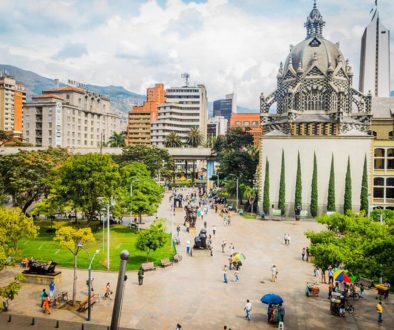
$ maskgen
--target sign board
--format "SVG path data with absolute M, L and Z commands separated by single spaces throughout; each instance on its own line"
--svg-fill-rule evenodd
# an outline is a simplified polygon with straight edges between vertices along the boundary
M 307 217 L 308 215 L 308 211 L 306 210 L 301 210 L 300 215 L 302 217 Z
M 281 216 L 281 210 L 279 209 L 273 209 L 272 211 L 272 215 L 275 216 Z
M 56 146 L 62 146 L 62 104 L 61 102 L 57 102 L 56 104 L 55 117 L 55 126 L 56 124 L 55 133 L 55 142 Z

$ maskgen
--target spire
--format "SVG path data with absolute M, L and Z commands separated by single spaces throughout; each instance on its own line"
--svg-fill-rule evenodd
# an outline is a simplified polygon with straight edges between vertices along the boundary
M 309 15 L 305 24 L 304 25 L 307 31 L 307 36 L 306 40 L 312 37 L 318 37 L 322 38 L 323 28 L 325 26 L 325 22 L 320 12 L 317 7 L 316 0 L 314 0 L 313 8 Z

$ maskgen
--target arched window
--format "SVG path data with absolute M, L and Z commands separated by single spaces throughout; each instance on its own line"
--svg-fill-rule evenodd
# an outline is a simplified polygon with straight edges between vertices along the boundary
M 324 99 L 323 95 L 320 91 L 316 90 L 312 90 L 312 91 L 306 94 L 306 110 L 323 110 L 323 103 Z
M 377 169 L 384 169 L 385 157 L 385 149 L 380 148 L 376 148 L 374 152 L 374 168 Z

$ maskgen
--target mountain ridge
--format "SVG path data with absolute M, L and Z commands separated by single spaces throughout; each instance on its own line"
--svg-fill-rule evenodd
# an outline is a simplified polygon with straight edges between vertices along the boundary
M 12 65 L 0 64 L 0 71 L 5 72 L 11 75 L 19 82 L 23 83 L 25 86 L 27 94 L 27 98 L 30 100 L 32 96 L 40 95 L 43 90 L 54 88 L 58 85 L 55 79 L 51 79 L 40 75 L 32 71 L 23 69 Z M 102 86 L 90 84 L 86 84 L 86 88 L 93 92 L 104 95 L 110 98 L 112 109 L 121 111 L 127 113 L 133 105 L 140 104 L 146 99 L 146 97 L 137 93 L 126 90 L 124 87 L 112 85 L 106 86 Z M 61 83 L 59 84 L 63 86 L 67 84 Z

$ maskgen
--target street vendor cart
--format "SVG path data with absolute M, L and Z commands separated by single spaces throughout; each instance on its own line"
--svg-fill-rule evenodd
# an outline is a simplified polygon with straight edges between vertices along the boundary
M 320 290 L 318 285 L 316 284 L 318 283 L 307 282 L 305 289 L 305 293 L 307 297 L 313 296 L 316 297 L 319 295 Z
M 380 299 L 384 299 L 388 298 L 389 293 L 390 289 L 391 288 L 383 284 L 377 284 L 379 285 L 375 285 L 376 290 L 377 288 L 378 293 L 377 298 Z

